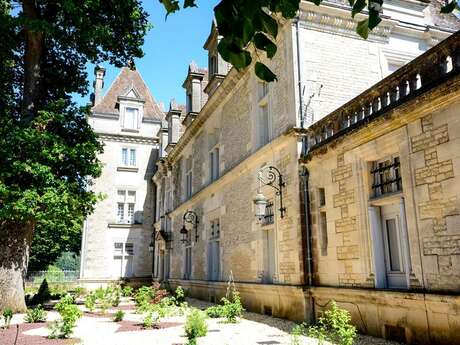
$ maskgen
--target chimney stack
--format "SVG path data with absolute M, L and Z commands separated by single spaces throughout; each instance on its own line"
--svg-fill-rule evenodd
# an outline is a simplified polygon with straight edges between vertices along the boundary
M 94 105 L 98 104 L 102 98 L 102 90 L 104 86 L 105 67 L 104 69 L 101 65 L 97 65 L 94 70 L 95 80 L 93 84 L 94 90 Z

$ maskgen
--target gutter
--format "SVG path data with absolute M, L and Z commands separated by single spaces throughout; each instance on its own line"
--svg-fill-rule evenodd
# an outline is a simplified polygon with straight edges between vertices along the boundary
M 299 106 L 300 128 L 304 128 L 303 104 L 302 89 L 302 78 L 301 67 L 300 40 L 300 29 L 299 27 L 300 15 L 297 15 L 295 26 L 296 28 L 296 46 L 297 62 L 297 66 L 298 88 Z

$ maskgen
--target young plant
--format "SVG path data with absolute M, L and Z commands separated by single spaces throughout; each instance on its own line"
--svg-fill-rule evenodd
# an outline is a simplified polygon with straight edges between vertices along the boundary
M 96 296 L 92 293 L 86 297 L 84 304 L 86 308 L 90 311 L 93 311 L 95 309 L 96 301 Z
M 78 286 L 76 287 L 75 287 L 73 292 L 75 296 L 76 297 L 80 297 L 84 296 L 86 292 L 85 288 Z
M 133 293 L 133 288 L 129 286 L 125 286 L 124 288 L 123 286 L 121 293 L 122 291 L 122 296 L 125 297 L 131 297 Z
M 4 325 L 5 328 L 9 328 L 13 315 L 13 311 L 9 308 L 7 308 L 3 311 Z
M 305 330 L 304 335 L 319 339 L 320 343 L 326 341 L 337 344 L 346 345 L 352 345 L 356 336 L 356 328 L 350 324 L 351 318 L 349 312 L 338 307 L 335 301 L 331 301 L 331 307 L 320 316 L 316 325 L 310 326 L 303 325 Z
M 211 318 L 218 318 L 225 317 L 224 310 L 222 305 L 217 305 L 209 307 L 208 307 L 205 312 L 206 312 L 207 316 Z
M 45 322 L 47 317 L 47 313 L 45 311 L 41 306 L 42 305 L 38 305 L 37 307 L 32 309 L 28 309 L 25 318 L 25 322 L 28 323 L 36 323 Z
M 222 310 L 222 316 L 225 317 L 227 322 L 230 323 L 236 323 L 238 320 L 238 318 L 241 318 L 243 313 L 244 309 L 242 305 L 239 293 L 235 290 L 232 295 L 232 300 L 227 299 L 226 297 L 222 298 L 223 306 L 221 306 Z
M 160 315 L 156 312 L 149 312 L 145 317 L 143 321 L 143 324 L 144 328 L 150 329 L 157 326 L 160 320 Z
M 179 305 L 185 302 L 185 292 L 181 286 L 178 286 L 175 291 L 175 300 L 177 305 Z
M 78 319 L 82 316 L 82 312 L 78 308 L 78 306 L 74 304 L 74 300 L 72 296 L 66 295 L 56 304 L 55 308 L 59 313 L 62 319 L 57 321 L 50 326 L 51 332 L 49 338 L 55 339 L 56 338 L 65 338 L 69 337 L 72 333 Z
M 203 337 L 207 335 L 208 327 L 206 321 L 206 315 L 198 309 L 193 309 L 188 315 L 186 320 L 185 329 L 185 333 L 187 337 L 189 345 L 195 345 L 197 337 Z
M 117 310 L 114 315 L 113 320 L 115 322 L 117 322 L 122 321 L 125 315 L 125 313 L 121 310 Z

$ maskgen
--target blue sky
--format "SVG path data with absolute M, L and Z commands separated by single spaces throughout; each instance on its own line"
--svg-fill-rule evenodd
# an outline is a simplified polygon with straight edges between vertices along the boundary
M 165 20 L 165 11 L 158 0 L 145 0 L 143 4 L 150 17 L 150 22 L 154 25 L 146 37 L 143 49 L 145 54 L 143 58 L 135 60 L 136 67 L 143 77 L 157 102 L 163 102 L 166 109 L 171 98 L 175 98 L 178 102 L 185 103 L 185 92 L 182 85 L 187 73 L 188 64 L 193 60 L 201 67 L 207 67 L 207 55 L 203 45 L 210 31 L 213 14 L 213 8 L 219 0 L 197 0 L 198 7 L 185 9 L 171 15 Z M 117 75 L 119 70 L 111 65 L 105 64 L 106 72 L 104 92 L 106 92 Z M 73 98 L 80 106 L 89 103 L 89 95 L 83 98 L 77 95 Z M 91 86 L 93 79 L 93 65 L 88 65 L 88 74 Z

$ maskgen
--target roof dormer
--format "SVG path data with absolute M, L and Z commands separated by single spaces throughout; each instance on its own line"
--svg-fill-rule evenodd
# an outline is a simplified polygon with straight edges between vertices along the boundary
M 197 116 L 205 102 L 207 98 L 203 90 L 207 83 L 207 70 L 198 67 L 195 62 L 192 61 L 189 66 L 187 76 L 182 86 L 186 89 L 186 103 L 185 112 L 186 114 L 183 123 L 185 126 L 189 126 Z
M 117 98 L 118 106 L 119 104 L 120 119 L 120 123 L 123 131 L 138 131 L 143 118 L 144 106 L 145 101 L 140 95 L 139 91 L 136 90 L 132 82 L 127 88 L 123 90 Z
M 174 99 L 170 103 L 169 111 L 166 115 L 166 118 L 168 130 L 168 143 L 165 150 L 168 154 L 172 148 L 176 145 L 179 140 L 181 132 L 181 115 L 183 110 L 183 106 L 176 103 Z
M 208 64 L 209 82 L 204 90 L 210 97 L 217 88 L 225 77 L 228 72 L 230 68 L 230 64 L 225 61 L 218 52 L 217 46 L 221 38 L 218 33 L 217 26 L 215 20 L 213 20 L 210 34 L 207 39 L 204 45 L 204 49 L 208 50 Z

